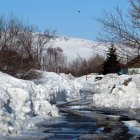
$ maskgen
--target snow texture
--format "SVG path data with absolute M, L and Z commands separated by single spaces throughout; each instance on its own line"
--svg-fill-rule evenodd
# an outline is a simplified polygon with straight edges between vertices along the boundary
M 14 134 L 18 133 L 18 131 L 24 127 L 27 128 L 33 127 L 37 122 L 38 118 L 39 117 L 43 119 L 47 118 L 51 116 L 58 116 L 58 112 L 57 108 L 53 105 L 51 105 L 47 99 L 47 93 L 45 89 L 39 85 L 37 85 L 32 81 L 27 81 L 21 80 L 0 72 L 0 121 L 0 133 L 1 135 L 6 134 L 10 134 L 10 133 Z M 32 120 L 33 118 L 34 122 L 32 121 L 29 122 L 28 120 Z
M 123 121 L 126 127 L 127 126 L 129 129 L 129 131 L 131 134 L 138 135 L 136 136 L 140 135 L 140 123 L 135 120 L 130 120 L 132 121 Z
M 62 74 L 61 75 L 51 72 L 44 72 L 38 71 L 42 76 L 41 75 L 42 78 L 35 80 L 30 81 L 17 79 L 4 73 L 0 72 L 0 122 L 0 133 L 1 135 L 6 134 L 14 134 L 19 133 L 19 130 L 24 129 L 35 128 L 37 123 L 38 123 L 50 117 L 54 117 L 58 116 L 58 110 L 56 106 L 50 104 L 53 103 L 64 102 L 79 99 L 80 97 L 80 93 L 79 91 L 81 87 L 81 84 L 75 80 L 74 76 Z
M 106 57 L 106 51 L 109 49 L 104 45 L 102 43 L 102 45 L 97 42 L 89 40 L 77 38 L 63 37 L 58 37 L 56 38 L 55 38 L 51 40 L 50 41 L 47 45 L 46 47 L 59 47 L 63 50 L 64 54 L 67 58 L 69 62 L 76 59 L 79 55 L 82 59 L 83 58 L 87 59 L 92 56 L 100 55 L 104 57 Z
M 93 106 L 98 107 L 117 108 L 124 109 L 122 108 L 128 109 L 140 108 L 140 92 L 139 88 L 140 82 L 140 75 L 120 75 L 114 74 L 102 75 L 92 74 L 84 76 L 77 78 L 74 77 L 70 74 L 67 75 L 63 74 L 58 75 L 58 74 L 51 72 L 44 72 L 38 71 L 41 76 L 40 78 L 32 81 L 26 80 L 17 79 L 4 73 L 0 72 L 0 128 L 0 135 L 7 134 L 15 134 L 20 133 L 20 130 L 23 129 L 35 128 L 37 123 L 41 122 L 48 118 L 58 116 L 58 110 L 56 106 L 51 104 L 56 104 L 62 102 L 72 101 L 82 99 L 80 98 L 85 98 L 85 100 L 88 96 L 91 100 L 93 97 Z
M 106 75 L 100 80 L 95 82 L 94 85 L 94 92 L 95 94 L 93 96 L 93 105 L 95 106 L 109 108 L 130 109 L 128 108 L 140 108 L 140 91 L 137 85 L 139 85 L 140 83 L 140 79 L 137 77 L 140 77 L 140 75 L 135 75 L 131 76 L 127 75 L 122 75 L 118 76 L 117 74 L 108 74 L 110 75 Z

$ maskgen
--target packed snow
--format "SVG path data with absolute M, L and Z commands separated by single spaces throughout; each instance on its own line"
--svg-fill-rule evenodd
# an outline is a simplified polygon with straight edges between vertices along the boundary
M 54 103 L 61 102 L 72 101 L 76 99 L 80 99 L 80 95 L 79 91 L 81 87 L 81 83 L 76 80 L 71 74 L 67 75 L 63 74 L 58 75 L 58 74 L 51 72 L 43 72 L 42 74 L 42 78 L 38 79 L 40 80 L 34 80 L 35 84 L 43 86 L 43 89 L 44 87 L 46 91 L 47 89 L 47 94 L 50 102 Z
M 92 106 L 97 107 L 105 108 L 118 109 L 133 109 L 140 108 L 140 87 L 139 89 L 140 83 L 140 74 L 132 75 L 126 75 L 110 74 L 104 75 L 90 74 L 90 75 L 79 77 L 81 78 L 77 78 L 77 82 L 78 80 L 81 84 L 80 94 L 82 97 L 86 97 L 90 95 L 90 97 L 94 99 L 93 100 Z

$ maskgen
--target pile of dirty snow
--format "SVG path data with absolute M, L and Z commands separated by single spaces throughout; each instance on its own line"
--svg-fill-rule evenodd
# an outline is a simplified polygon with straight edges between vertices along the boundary
M 94 91 L 93 100 L 93 106 L 97 107 L 114 108 L 124 109 L 135 108 L 140 108 L 140 92 L 138 88 L 137 89 L 136 84 L 133 79 L 137 79 L 138 80 L 138 78 L 134 78 L 138 76 L 139 75 L 132 76 L 126 75 L 122 75 L 118 76 L 117 74 L 110 74 L 103 76 L 103 78 L 94 82 L 94 88 L 93 93 Z M 140 81 L 137 81 L 138 82 L 140 85 Z

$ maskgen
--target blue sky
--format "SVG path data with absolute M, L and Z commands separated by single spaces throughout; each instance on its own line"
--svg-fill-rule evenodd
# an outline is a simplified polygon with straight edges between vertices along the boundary
M 128 0 L 1 0 L 0 3 L 0 14 L 5 15 L 12 13 L 25 21 L 38 26 L 41 31 L 45 30 L 47 28 L 55 29 L 56 30 L 58 35 L 62 35 L 66 36 L 84 38 L 88 39 L 95 40 L 101 27 L 97 21 L 96 20 L 97 18 L 102 16 L 103 14 L 103 10 L 111 11 L 115 10 L 114 9 L 117 5 L 121 8 L 126 12 L 129 6 Z M 80 13 L 78 12 L 76 11 L 80 11 Z

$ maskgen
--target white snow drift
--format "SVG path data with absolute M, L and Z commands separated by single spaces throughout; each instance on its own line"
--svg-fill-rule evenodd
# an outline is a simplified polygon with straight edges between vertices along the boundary
M 18 130 L 22 129 L 22 127 L 31 127 L 31 123 L 30 122 L 26 123 L 28 120 L 34 119 L 39 117 L 44 118 L 46 118 L 50 116 L 58 116 L 58 112 L 56 107 L 51 105 L 48 101 L 47 98 L 45 91 L 45 89 L 42 89 L 44 88 L 37 85 L 33 83 L 35 82 L 21 80 L 14 78 L 6 74 L 0 72 L 0 132 L 1 134 L 12 133 L 18 133 Z M 26 126 L 24 125 L 27 124 Z
M 118 76 L 117 74 L 111 74 L 104 76 L 102 80 L 97 81 L 93 84 L 94 88 L 94 92 L 95 94 L 93 96 L 93 104 L 94 106 L 110 108 L 128 109 L 131 108 L 140 108 L 140 91 L 136 86 L 136 84 L 139 84 L 140 84 L 140 79 L 139 79 L 135 77 L 140 77 L 140 75 L 131 76 L 125 75 Z M 134 81 L 133 79 L 137 79 L 137 82 L 138 83 L 134 83 L 136 82 L 136 80 Z

